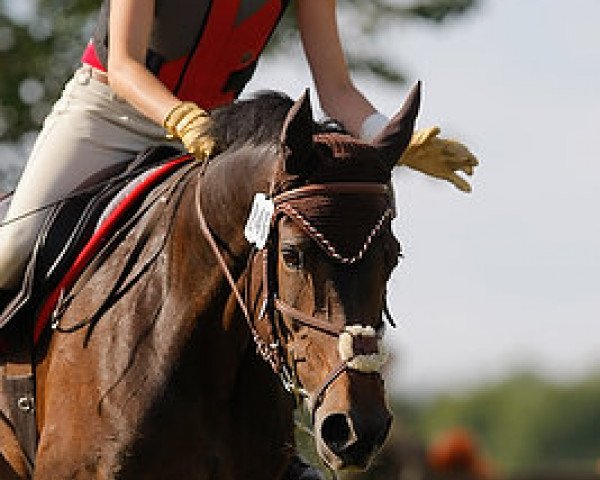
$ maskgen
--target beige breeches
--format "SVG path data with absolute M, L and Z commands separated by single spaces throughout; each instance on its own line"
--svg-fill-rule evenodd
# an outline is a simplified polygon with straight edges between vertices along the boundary
M 45 121 L 22 175 L 4 221 L 12 223 L 0 227 L 0 289 L 14 288 L 18 283 L 36 240 L 39 231 L 48 213 L 48 208 L 36 213 L 31 212 L 60 200 L 74 191 L 92 177 L 99 181 L 103 171 L 129 159 L 149 146 L 166 143 L 163 129 L 136 111 L 128 104 L 114 94 L 108 85 L 91 78 L 91 67 L 84 66 L 78 70 L 66 86 L 60 98 Z

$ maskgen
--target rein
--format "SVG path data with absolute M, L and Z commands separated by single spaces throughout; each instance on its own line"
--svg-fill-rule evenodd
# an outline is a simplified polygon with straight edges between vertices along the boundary
M 357 370 L 353 363 L 358 356 L 352 349 L 353 341 L 361 335 L 365 335 L 365 328 L 358 326 L 335 325 L 328 321 L 305 313 L 288 304 L 278 297 L 275 286 L 269 274 L 270 262 L 275 262 L 276 249 L 272 242 L 266 244 L 261 250 L 253 249 L 248 260 L 247 280 L 251 277 L 251 272 L 257 258 L 262 266 L 262 304 L 257 316 L 253 319 L 248 306 L 250 302 L 244 298 L 224 258 L 204 215 L 200 199 L 200 188 L 196 187 L 195 196 L 196 208 L 202 234 L 211 248 L 245 318 L 257 351 L 280 378 L 285 389 L 293 395 L 298 403 L 301 396 L 308 400 L 309 410 L 314 424 L 314 415 L 321 403 L 327 390 L 343 372 L 349 369 Z M 350 351 L 329 374 L 314 394 L 310 394 L 300 386 L 295 367 L 295 358 L 287 358 L 283 351 L 280 326 L 276 320 L 276 312 L 282 317 L 291 318 L 302 325 L 340 339 L 342 335 L 350 338 Z M 387 185 L 378 183 L 348 183 L 314 184 L 298 187 L 273 196 L 274 210 L 270 220 L 269 237 L 273 237 L 279 220 L 284 215 L 291 215 L 291 210 L 300 215 L 288 202 L 295 200 L 312 198 L 316 195 L 325 195 L 331 198 L 341 194 L 380 195 L 389 196 L 390 190 Z M 327 243 L 325 238 L 302 217 L 309 234 L 321 245 L 325 244 L 325 249 L 328 255 L 341 263 L 350 264 L 362 258 L 374 238 L 383 226 L 385 220 L 393 216 L 393 209 L 387 207 L 368 236 L 358 254 L 352 257 L 342 257 L 332 246 Z M 262 320 L 268 314 L 273 338 L 263 339 L 256 328 L 256 323 Z M 379 372 L 382 362 L 368 372 Z M 362 329 L 360 334 L 355 333 L 357 328 Z M 374 331 L 366 335 L 375 336 Z M 244 293 L 249 294 L 248 287 Z

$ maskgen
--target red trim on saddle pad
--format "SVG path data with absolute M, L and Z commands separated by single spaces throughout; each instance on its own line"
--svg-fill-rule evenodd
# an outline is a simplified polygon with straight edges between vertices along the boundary
M 161 180 L 179 166 L 190 160 L 191 155 L 183 155 L 161 166 L 151 174 L 126 196 L 120 204 L 110 214 L 99 227 L 79 254 L 73 264 L 54 290 L 45 300 L 38 316 L 34 330 L 34 343 L 37 343 L 53 312 L 63 290 L 67 291 L 72 286 L 88 264 L 109 238 L 115 226 L 130 207 Z

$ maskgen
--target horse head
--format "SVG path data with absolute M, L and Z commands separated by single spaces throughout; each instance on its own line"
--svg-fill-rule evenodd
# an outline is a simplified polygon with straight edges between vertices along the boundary
M 207 165 L 189 164 L 165 182 L 147 201 L 143 220 L 115 244 L 107 259 L 65 306 L 60 323 L 72 327 L 52 336 L 40 351 L 42 359 L 36 367 L 36 415 L 40 436 L 35 468 L 35 478 L 212 478 L 221 480 L 283 478 L 294 456 L 292 398 L 305 401 L 311 413 L 318 451 L 332 469 L 365 468 L 386 437 L 391 423 L 381 373 L 385 355 L 381 347 L 386 284 L 399 255 L 399 246 L 392 233 L 393 201 L 390 186 L 391 172 L 411 136 L 420 98 L 417 85 L 401 111 L 376 140 L 368 144 L 315 124 L 307 96 L 295 103 L 276 94 L 229 106 L 214 114 L 218 140 L 226 150 Z M 253 198 L 258 198 L 256 211 L 251 209 Z
M 304 96 L 294 104 L 284 123 L 281 134 L 282 153 L 266 196 L 272 202 L 267 243 L 253 254 L 247 287 L 258 349 L 282 378 L 287 389 L 299 398 L 305 398 L 312 417 L 317 449 L 324 461 L 333 469 L 365 468 L 388 436 L 392 417 L 387 405 L 381 371 L 385 357 L 381 343 L 384 327 L 382 313 L 385 307 L 386 284 L 400 254 L 400 247 L 391 230 L 391 222 L 394 212 L 390 172 L 409 142 L 419 107 L 420 92 L 418 84 L 411 92 L 404 106 L 387 127 L 372 143 L 364 143 L 342 133 L 316 133 L 308 96 Z

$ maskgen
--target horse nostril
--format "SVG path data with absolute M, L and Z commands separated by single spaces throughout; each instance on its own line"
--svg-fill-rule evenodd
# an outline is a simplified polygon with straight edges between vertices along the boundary
M 393 418 L 389 415 L 361 417 L 355 417 L 342 413 L 334 413 L 325 417 L 321 423 L 320 434 L 321 439 L 331 453 L 339 458 L 345 466 L 352 466 L 365 469 L 374 455 L 384 443 L 389 433 Z
M 326 417 L 323 422 L 321 428 L 321 437 L 333 453 L 338 455 L 343 452 L 353 438 L 353 434 L 350 427 L 347 416 L 337 412 Z

